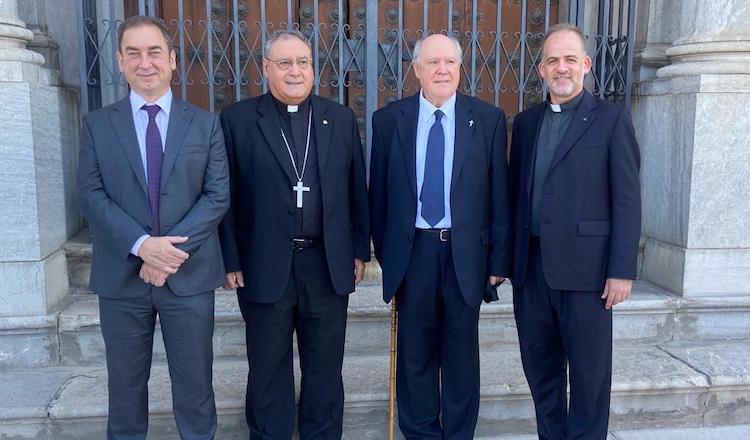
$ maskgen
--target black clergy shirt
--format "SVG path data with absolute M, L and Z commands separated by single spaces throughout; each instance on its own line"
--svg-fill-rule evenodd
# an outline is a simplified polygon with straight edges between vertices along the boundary
M 532 189 L 531 236 L 540 236 L 540 228 L 541 202 L 543 183 L 556 150 L 559 145 L 569 126 L 576 109 L 583 97 L 583 90 L 570 101 L 559 105 L 559 112 L 554 111 L 551 103 L 547 103 L 535 146 L 535 158 Z
M 317 239 L 323 236 L 322 196 L 313 123 L 310 129 L 310 140 L 306 166 L 302 179 L 304 186 L 310 187 L 310 192 L 303 192 L 303 208 L 296 208 L 297 194 L 290 188 L 298 183 L 293 181 L 289 187 L 294 203 L 294 227 L 293 234 L 294 238 L 306 238 Z M 285 136 L 294 155 L 298 173 L 302 173 L 306 147 L 309 116 L 311 109 L 311 101 L 309 95 L 303 102 L 299 104 L 297 112 L 288 112 L 288 106 L 271 95 L 278 111 L 280 124 Z

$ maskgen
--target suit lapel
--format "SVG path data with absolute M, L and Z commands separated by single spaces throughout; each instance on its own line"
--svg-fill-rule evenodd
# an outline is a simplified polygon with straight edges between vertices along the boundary
M 533 170 L 536 154 L 536 146 L 540 128 L 544 114 L 546 104 L 542 103 L 531 109 L 530 123 L 532 124 L 533 131 L 530 140 L 529 148 L 524 151 L 525 156 L 523 159 L 526 164 L 525 169 L 528 171 L 526 177 L 526 190 L 527 194 L 531 193 L 533 174 Z
M 463 166 L 468 150 L 473 144 L 474 131 L 478 121 L 472 118 L 474 107 L 470 100 L 460 93 L 456 93 L 454 151 L 451 182 L 451 192 L 455 186 Z
M 288 177 L 291 184 L 295 184 L 297 181 L 288 151 L 281 135 L 281 130 L 277 112 L 269 91 L 263 98 L 258 108 L 258 112 L 262 114 L 262 117 L 258 119 L 258 125 L 265 139 L 268 146 L 271 150 Z
M 136 135 L 129 97 L 126 97 L 113 106 L 110 115 L 110 121 L 133 171 L 145 194 L 148 194 L 145 177 L 145 174 L 139 146 Z
M 311 107 L 313 122 L 314 134 L 316 145 L 318 166 L 321 184 L 322 183 L 326 164 L 331 145 L 331 138 L 334 128 L 334 120 L 329 118 L 327 114 L 329 106 L 326 104 L 325 100 L 316 96 L 311 96 Z
M 409 179 L 411 189 L 415 200 L 417 196 L 416 191 L 416 135 L 419 112 L 419 96 L 418 93 L 403 102 L 401 106 L 402 117 L 397 121 L 400 143 L 403 152 L 407 175 Z
M 174 165 L 179 152 L 183 144 L 192 116 L 188 106 L 181 100 L 175 97 L 172 101 L 167 132 L 162 169 L 160 186 L 163 188 Z
M 574 114 L 569 126 L 560 144 L 556 150 L 548 170 L 549 175 L 554 169 L 567 154 L 576 142 L 591 125 L 596 118 L 596 114 L 592 112 L 598 105 L 597 100 L 586 91 L 584 91 L 584 96 Z

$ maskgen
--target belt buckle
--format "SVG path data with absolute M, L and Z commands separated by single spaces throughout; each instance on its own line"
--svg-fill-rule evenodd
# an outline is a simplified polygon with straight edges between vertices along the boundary
M 439 232 L 439 238 L 441 242 L 447 242 L 448 240 L 448 236 L 449 230 L 447 229 L 440 229 Z

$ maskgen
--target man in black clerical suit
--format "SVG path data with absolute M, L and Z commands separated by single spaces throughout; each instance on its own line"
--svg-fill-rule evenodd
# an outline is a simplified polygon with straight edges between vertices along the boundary
M 477 99 L 457 93 L 462 55 L 458 41 L 443 35 L 432 35 L 417 43 L 414 52 L 414 69 L 422 90 L 413 96 L 395 102 L 374 114 L 370 182 L 370 202 L 374 249 L 383 271 L 384 299 L 387 303 L 396 295 L 398 310 L 397 397 L 400 430 L 407 439 L 439 439 L 456 440 L 473 438 L 479 407 L 479 374 L 478 321 L 480 305 L 490 284 L 497 285 L 510 273 L 510 219 L 507 194 L 506 121 L 502 111 Z
M 545 39 L 539 70 L 549 89 L 549 99 L 517 115 L 514 122 L 510 163 L 511 199 L 515 209 L 513 286 L 514 307 L 523 365 L 535 404 L 539 438 L 547 440 L 603 440 L 607 437 L 612 367 L 612 307 L 628 297 L 635 277 L 640 227 L 639 150 L 627 109 L 596 98 L 583 89 L 584 75 L 590 70 L 591 62 L 584 49 L 584 36 L 575 26 L 565 24 L 551 27 Z M 570 383 L 570 402 L 567 397 L 568 375 Z
M 264 49 L 263 68 L 271 92 L 224 108 L 221 115 L 229 161 L 231 201 L 230 209 L 219 230 L 226 269 L 226 288 L 237 288 L 239 303 L 245 323 L 249 368 L 246 401 L 246 416 L 251 439 L 290 439 L 293 433 L 295 401 L 292 336 L 296 330 L 302 376 L 298 415 L 300 439 L 339 439 L 342 434 L 343 398 L 342 368 L 348 297 L 362 277 L 370 254 L 366 179 L 362 148 L 355 116 L 349 108 L 311 94 L 313 79 L 311 48 L 304 36 L 296 30 L 283 30 L 271 35 Z

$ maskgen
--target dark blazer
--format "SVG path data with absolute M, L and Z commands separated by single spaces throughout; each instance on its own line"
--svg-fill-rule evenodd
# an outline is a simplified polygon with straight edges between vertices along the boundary
M 80 156 L 77 182 L 80 208 L 88 220 L 93 237 L 93 251 L 90 286 L 100 296 L 115 298 L 132 298 L 147 294 L 151 286 L 138 278 L 142 260 L 129 252 L 139 237 L 150 232 L 151 222 L 146 181 L 129 100 L 127 98 L 84 116 L 82 124 Z M 187 295 L 210 291 L 223 284 L 224 276 L 217 227 L 229 204 L 228 170 L 222 134 L 217 116 L 173 97 L 169 119 L 161 177 L 160 226 L 163 235 L 188 237 L 188 242 L 176 246 L 191 255 L 178 271 L 167 279 L 168 286 L 176 295 Z
M 458 93 L 456 97 L 456 113 L 454 154 L 450 197 L 452 222 L 451 237 L 454 266 L 461 291 L 467 304 L 475 306 L 482 302 L 488 275 L 508 276 L 510 269 L 510 217 L 508 209 L 506 146 L 506 119 L 502 111 L 477 99 Z M 403 281 L 410 258 L 417 211 L 416 166 L 416 134 L 419 109 L 419 93 L 376 111 L 373 117 L 373 137 L 370 170 L 370 199 L 371 221 L 375 254 L 382 267 L 385 301 L 389 302 Z
M 281 136 L 278 112 L 269 93 L 258 97 L 242 101 L 224 109 L 221 116 L 230 166 L 231 207 L 220 228 L 223 253 L 227 272 L 242 271 L 245 283 L 238 293 L 255 302 L 268 303 L 278 301 L 285 292 L 291 271 L 293 219 L 295 195 L 291 189 L 297 180 L 286 148 Z M 323 205 L 323 236 L 327 261 L 334 290 L 343 296 L 354 291 L 354 257 L 369 262 L 370 252 L 366 179 L 362 147 L 355 116 L 349 108 L 313 94 L 311 102 Z
M 599 99 L 585 91 L 568 129 L 555 153 L 544 181 L 540 219 L 540 237 L 542 261 L 547 282 L 551 288 L 559 290 L 602 290 L 606 278 L 635 279 L 641 217 L 639 170 L 640 157 L 638 145 L 630 117 L 623 107 Z M 528 254 L 532 174 L 536 140 L 546 103 L 541 103 L 517 115 L 513 128 L 510 167 L 512 199 L 515 211 L 514 256 L 513 285 L 518 288 L 524 284 Z

